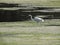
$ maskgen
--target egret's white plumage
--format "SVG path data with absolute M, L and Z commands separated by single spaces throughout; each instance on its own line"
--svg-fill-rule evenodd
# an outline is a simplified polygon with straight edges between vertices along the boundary
M 32 16 L 33 15 L 29 15 L 31 18 L 31 20 L 38 22 L 43 22 L 45 21 L 41 18 L 36 16 L 37 17 L 32 18 Z

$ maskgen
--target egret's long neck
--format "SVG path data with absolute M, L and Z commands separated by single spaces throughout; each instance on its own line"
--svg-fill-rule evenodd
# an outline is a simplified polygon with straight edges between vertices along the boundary
M 34 20 L 32 16 L 31 15 L 31 20 Z

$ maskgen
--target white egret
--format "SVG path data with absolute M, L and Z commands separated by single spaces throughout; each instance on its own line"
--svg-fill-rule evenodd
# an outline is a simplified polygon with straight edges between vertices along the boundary
M 33 18 L 32 15 L 28 15 L 30 16 L 32 21 L 40 22 L 44 22 L 44 19 L 41 18 L 36 16 L 36 17 Z

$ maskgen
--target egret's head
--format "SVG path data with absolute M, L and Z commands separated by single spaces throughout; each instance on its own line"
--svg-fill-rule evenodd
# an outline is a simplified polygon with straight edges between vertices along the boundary
M 31 16 L 33 15 L 28 15 Z

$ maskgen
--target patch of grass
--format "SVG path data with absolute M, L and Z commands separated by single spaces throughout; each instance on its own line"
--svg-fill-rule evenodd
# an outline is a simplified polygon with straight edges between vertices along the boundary
M 14 0 L 15 1 L 9 0 L 1 0 L 0 2 L 12 3 L 16 3 L 21 4 L 19 3 L 24 4 L 28 4 L 29 6 L 30 3 L 34 5 L 45 6 L 57 6 L 55 7 L 60 6 L 60 0 L 27 0 L 21 1 L 23 0 L 16 0 L 18 1 Z
M 60 27 L 55 25 L 59 25 L 60 25 L 60 19 L 56 20 L 58 19 L 54 20 L 56 19 L 52 20 L 45 20 L 45 22 L 41 23 L 43 22 L 38 23 L 31 21 L 15 22 L 0 22 L 0 45 L 60 45 L 60 35 L 59 30 L 60 32 Z M 55 26 L 46 26 L 48 25 L 53 25 Z M 55 29 L 50 29 L 53 28 Z
M 51 26 L 49 25 L 54 26 L 60 26 L 60 20 L 58 19 L 53 19 L 51 20 L 44 20 L 46 21 L 42 23 L 42 22 L 39 23 L 31 21 L 27 21 L 19 22 L 0 22 L 0 27 L 31 27 L 44 26 L 49 26 L 47 25 Z M 53 22 L 53 20 L 54 20 L 54 21 Z

